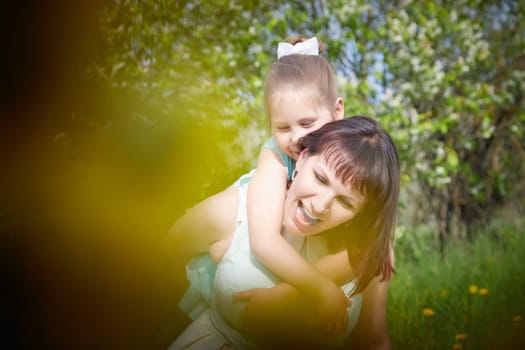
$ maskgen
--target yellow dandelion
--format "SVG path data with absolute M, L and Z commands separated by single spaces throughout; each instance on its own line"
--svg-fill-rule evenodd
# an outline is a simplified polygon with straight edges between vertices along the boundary
M 521 322 L 523 321 L 523 317 L 520 315 L 515 315 L 512 320 L 512 321 L 516 323 Z
M 477 294 L 479 289 L 477 285 L 473 284 L 469 286 L 469 293 L 472 294 Z
M 423 315 L 429 317 L 433 316 L 434 314 L 434 310 L 431 308 L 424 308 L 423 311 Z
M 482 295 L 487 295 L 488 293 L 488 289 L 486 288 L 482 288 L 479 290 L 479 294 Z
M 453 344 L 453 349 L 456 350 L 461 350 L 463 347 L 464 346 L 460 343 L 457 343 Z
M 456 335 L 456 340 L 463 340 L 467 339 L 468 335 L 465 333 L 461 333 Z
M 443 295 L 443 297 L 446 296 L 448 294 L 447 290 L 443 289 L 442 289 L 440 293 L 442 297 Z

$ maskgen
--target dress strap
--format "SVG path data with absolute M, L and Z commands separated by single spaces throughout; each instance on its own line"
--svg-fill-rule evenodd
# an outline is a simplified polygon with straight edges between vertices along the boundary
M 247 214 L 247 193 L 248 183 L 242 184 L 238 187 L 238 207 L 236 221 L 236 225 L 232 240 L 228 249 L 224 255 L 223 259 L 235 253 L 239 249 L 243 247 L 243 239 L 249 239 L 249 235 L 245 235 L 248 231 Z

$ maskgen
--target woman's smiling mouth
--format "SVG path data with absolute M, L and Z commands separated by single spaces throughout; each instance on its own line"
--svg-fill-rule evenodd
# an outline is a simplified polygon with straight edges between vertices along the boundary
M 298 201 L 297 209 L 295 219 L 296 224 L 298 228 L 302 231 L 306 229 L 310 226 L 317 224 L 321 220 L 315 217 L 314 217 L 302 201 Z

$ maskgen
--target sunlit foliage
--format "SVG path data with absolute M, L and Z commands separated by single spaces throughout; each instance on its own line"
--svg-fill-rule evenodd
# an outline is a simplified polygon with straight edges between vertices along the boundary
M 291 34 L 318 35 L 328 46 L 327 55 L 338 72 L 348 115 L 369 114 L 379 119 L 396 139 L 403 162 L 405 208 L 401 223 L 412 226 L 421 220 L 435 222 L 442 242 L 451 235 L 462 237 L 486 214 L 508 202 L 518 203 L 523 196 L 524 152 L 523 133 L 525 119 L 523 95 L 525 75 L 523 7 L 516 1 L 402 2 L 353 0 L 349 1 L 254 2 L 234 1 L 215 2 L 197 1 L 117 1 L 107 8 L 101 20 L 104 46 L 97 70 L 115 89 L 124 90 L 154 109 L 154 113 L 143 113 L 139 116 L 147 123 L 161 123 L 167 120 L 189 121 L 212 128 L 227 139 L 219 142 L 225 164 L 208 169 L 212 174 L 218 170 L 240 173 L 254 164 L 258 147 L 266 135 L 261 93 L 265 73 L 274 58 L 276 42 Z

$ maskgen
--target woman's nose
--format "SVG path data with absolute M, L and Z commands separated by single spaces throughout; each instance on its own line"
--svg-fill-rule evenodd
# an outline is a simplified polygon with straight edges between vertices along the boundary
M 322 215 L 326 214 L 329 210 L 332 202 L 332 196 L 328 193 L 323 193 L 318 196 L 313 205 L 313 210 L 315 211 L 314 215 Z

